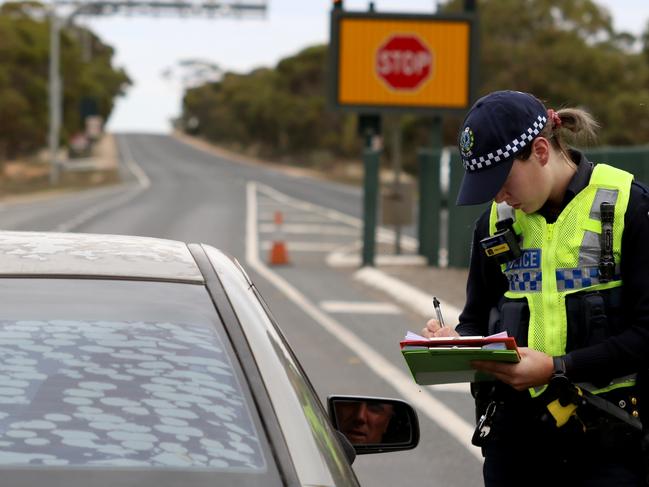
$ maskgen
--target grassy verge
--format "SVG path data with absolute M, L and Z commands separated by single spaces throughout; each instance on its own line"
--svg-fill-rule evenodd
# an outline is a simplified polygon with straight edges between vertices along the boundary
M 58 184 L 54 185 L 50 184 L 50 165 L 45 151 L 32 157 L 19 160 L 6 161 L 0 165 L 0 199 L 10 199 L 14 197 L 75 191 L 112 184 L 120 182 L 120 176 L 113 137 L 107 134 L 95 145 L 91 158 L 84 160 L 69 160 L 60 168 Z

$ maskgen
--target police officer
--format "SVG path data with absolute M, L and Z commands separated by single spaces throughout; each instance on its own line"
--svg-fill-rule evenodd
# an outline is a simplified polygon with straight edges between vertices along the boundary
M 442 327 L 432 318 L 423 330 L 425 336 L 484 335 L 505 331 L 517 339 L 521 358 L 519 363 L 474 362 L 474 368 L 492 374 L 497 381 L 472 384 L 479 424 L 473 442 L 483 448 L 485 486 L 531 485 L 604 486 L 644 485 L 640 427 L 643 388 L 640 383 L 649 358 L 649 190 L 626 172 L 604 164 L 593 165 L 582 153 L 567 146 L 565 135 L 593 137 L 598 125 L 587 112 L 577 109 L 548 110 L 534 95 L 513 91 L 496 91 L 478 100 L 467 115 L 458 140 L 465 172 L 456 204 L 471 205 L 493 202 L 475 224 L 467 289 L 467 301 L 456 328 Z

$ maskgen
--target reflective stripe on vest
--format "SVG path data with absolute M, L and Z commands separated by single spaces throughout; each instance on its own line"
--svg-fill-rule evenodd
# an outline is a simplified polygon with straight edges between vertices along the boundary
M 522 257 L 500 267 L 509 281 L 509 289 L 504 296 L 513 299 L 526 298 L 530 312 L 528 335 L 528 346 L 554 357 L 566 354 L 567 324 L 565 297 L 572 293 L 585 290 L 602 290 L 622 286 L 619 269 L 624 218 L 628 203 L 633 176 L 629 173 L 606 165 L 600 164 L 595 166 L 588 186 L 578 193 L 562 211 L 554 223 L 548 224 L 541 215 L 534 213 L 529 215 L 519 210 L 514 211 L 516 228 L 522 233 Z M 601 230 L 600 204 L 605 201 L 614 204 L 613 254 L 616 265 L 616 275 L 612 281 L 600 284 L 598 268 L 600 253 L 599 237 Z M 511 208 L 493 203 L 490 217 L 490 234 L 495 234 L 497 221 L 510 212 Z
M 579 290 L 599 284 L 599 261 L 601 249 L 599 239 L 601 228 L 600 204 L 605 201 L 615 204 L 617 200 L 618 191 L 599 188 L 596 193 L 589 214 L 588 226 L 594 229 L 585 231 L 578 255 L 579 267 L 556 269 L 555 276 L 558 290 Z M 523 256 L 512 263 L 504 265 L 504 272 L 508 280 L 510 291 L 517 291 L 538 292 L 542 291 L 542 271 L 530 269 L 536 260 L 540 266 L 540 250 L 535 249 L 531 250 L 527 249 Z M 497 205 L 497 221 L 508 218 L 515 218 L 513 208 L 502 203 Z M 620 280 L 620 271 L 619 264 L 616 265 L 614 281 Z
M 589 392 L 596 395 L 608 392 L 625 387 L 631 387 L 636 384 L 637 374 L 632 374 L 611 380 L 605 387 L 598 387 L 590 383 L 577 383 L 576 385 Z M 537 397 L 543 393 L 546 389 L 547 385 L 529 388 L 529 392 L 532 397 Z
M 564 269 L 556 269 L 556 276 L 557 288 L 559 291 L 570 290 L 580 290 L 600 284 L 599 275 L 599 268 L 597 267 L 587 267 Z M 619 265 L 616 265 L 616 268 L 613 280 L 615 281 L 619 281 L 621 276 L 620 275 Z
M 597 387 L 590 383 L 578 383 L 577 385 L 593 394 L 599 394 L 607 392 L 623 387 L 627 387 L 635 385 L 637 376 L 637 374 L 632 374 L 614 379 L 608 384 L 604 387 Z

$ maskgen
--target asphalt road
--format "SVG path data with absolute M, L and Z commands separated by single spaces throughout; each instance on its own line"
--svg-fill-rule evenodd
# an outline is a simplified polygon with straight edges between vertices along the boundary
M 201 151 L 164 135 L 127 134 L 117 137 L 123 161 L 124 185 L 27 203 L 0 205 L 0 229 L 57 230 L 96 233 L 130 234 L 208 243 L 222 249 L 246 265 L 322 399 L 333 393 L 404 397 L 398 381 L 408 373 L 397 344 L 407 330 L 420 330 L 423 319 L 394 304 L 389 298 L 353 279 L 358 267 L 331 267 L 325 262 L 332 249 L 353 249 L 360 239 L 361 192 L 357 188 L 303 177 L 297 177 L 263 167 L 229 161 Z M 472 401 L 464 388 L 416 389 L 406 399 L 424 399 L 418 405 L 421 428 L 421 444 L 414 451 L 359 457 L 353 465 L 363 486 L 415 485 L 461 487 L 481 484 L 481 462 L 475 449 L 466 445 L 470 439 L 453 433 L 448 414 L 455 415 L 467 429 L 473 421 Z M 287 242 L 291 264 L 283 267 L 266 267 L 269 244 L 279 239 Z M 280 234 L 272 221 L 277 210 L 285 217 Z M 369 363 L 369 350 L 381 358 Z M 286 292 L 288 288 L 297 291 L 299 299 Z M 343 334 L 351 332 L 354 340 L 345 339 Z M 439 411 L 431 411 L 431 405 L 439 404 Z

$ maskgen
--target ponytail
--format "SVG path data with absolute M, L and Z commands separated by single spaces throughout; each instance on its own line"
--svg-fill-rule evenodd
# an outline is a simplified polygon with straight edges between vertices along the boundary
M 583 143 L 587 144 L 593 142 L 597 139 L 597 131 L 599 124 L 590 114 L 584 110 L 576 108 L 564 108 L 557 111 L 550 109 L 547 110 L 547 122 L 545 126 L 538 135 L 547 139 L 551 144 L 554 149 L 559 151 L 563 154 L 566 161 L 570 161 L 569 146 L 573 144 L 576 145 Z M 531 156 L 532 144 L 530 143 L 517 153 L 517 159 L 526 160 Z
M 597 131 L 599 124 L 592 116 L 592 115 L 584 110 L 576 108 L 564 108 L 557 111 L 550 109 L 548 111 L 548 122 L 540 135 L 545 137 L 552 141 L 553 146 L 568 155 L 568 145 L 565 140 L 567 137 L 572 144 L 595 142 L 597 138 Z

